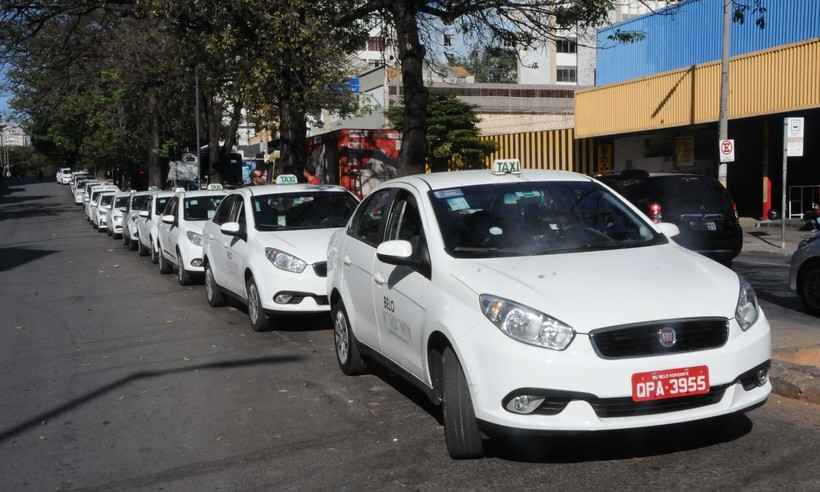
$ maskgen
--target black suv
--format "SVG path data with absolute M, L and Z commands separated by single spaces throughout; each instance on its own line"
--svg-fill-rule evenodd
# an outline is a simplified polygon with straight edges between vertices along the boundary
M 734 204 L 727 190 L 715 178 L 692 174 L 650 174 L 643 171 L 629 170 L 621 173 L 596 177 L 629 200 L 655 222 L 667 222 L 677 224 L 681 234 L 673 239 L 680 245 L 728 265 L 741 252 L 743 239 Z

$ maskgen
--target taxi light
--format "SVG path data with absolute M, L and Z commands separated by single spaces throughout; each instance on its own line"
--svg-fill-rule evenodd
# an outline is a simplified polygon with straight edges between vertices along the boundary
M 529 414 L 536 410 L 546 399 L 542 396 L 528 395 L 519 395 L 509 400 L 506 406 L 506 409 L 514 413 L 523 414 Z
M 746 280 L 741 277 L 740 284 L 739 295 L 735 313 L 736 320 L 743 331 L 747 330 L 757 321 L 759 314 L 759 306 L 755 291 L 751 285 Z
M 485 317 L 505 334 L 511 338 L 523 343 L 553 350 L 565 350 L 575 337 L 575 330 L 559 320 L 543 313 L 509 300 L 485 294 L 479 297 L 480 307 Z
M 290 174 L 282 174 L 276 177 L 275 184 L 280 185 L 291 185 L 299 183 L 296 175 Z

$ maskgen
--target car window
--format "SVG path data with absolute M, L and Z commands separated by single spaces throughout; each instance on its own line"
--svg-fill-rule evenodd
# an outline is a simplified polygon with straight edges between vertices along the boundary
M 231 196 L 229 196 L 223 200 L 217 209 L 212 220 L 216 225 L 221 225 L 229 221 L 231 216 L 232 208 L 237 198 L 236 194 Z
M 139 196 L 135 196 L 132 201 L 131 206 L 131 210 L 135 210 L 139 211 L 143 210 L 147 210 L 150 201 L 151 195 L 141 195 Z
M 529 256 L 534 255 L 629 248 L 667 243 L 665 237 L 658 233 L 616 196 L 597 183 L 586 181 L 547 181 L 473 186 L 432 191 L 429 194 L 448 253 L 457 257 Z
M 416 201 L 412 194 L 406 191 L 399 191 L 391 209 L 389 223 L 385 240 L 404 240 L 409 242 L 412 246 L 414 257 L 419 258 L 426 267 L 420 273 L 430 278 L 430 258 L 420 212 Z
M 314 192 L 284 193 L 255 196 L 251 199 L 256 230 L 283 230 L 306 229 L 335 228 L 344 226 L 355 209 L 357 202 L 349 193 L 342 191 L 318 191 Z
M 375 247 L 380 243 L 383 235 L 384 226 L 388 216 L 394 189 L 385 189 L 376 192 L 369 196 L 357 211 L 348 233 L 353 237 Z
M 155 200 L 155 205 L 153 213 L 158 215 L 162 213 L 171 197 L 157 197 Z
M 231 215 L 232 221 L 238 223 L 240 227 L 240 230 L 246 230 L 246 221 L 244 205 L 244 199 L 239 195 Z
M 110 205 L 112 204 L 114 199 L 114 195 L 104 195 L 101 197 L 100 204 L 103 205 Z
M 207 220 L 213 218 L 220 203 L 221 203 L 225 195 L 216 195 L 214 196 L 204 196 L 185 198 L 183 203 L 184 209 L 184 219 L 187 221 L 194 221 Z

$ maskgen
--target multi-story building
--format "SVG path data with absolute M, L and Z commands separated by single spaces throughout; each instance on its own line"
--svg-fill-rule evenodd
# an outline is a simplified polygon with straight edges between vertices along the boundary
M 9 146 L 27 146 L 31 145 L 30 138 L 20 126 L 15 123 L 10 121 L 0 122 L 0 128 L 2 128 L 2 132 L 0 134 L 2 137 L 2 145 Z

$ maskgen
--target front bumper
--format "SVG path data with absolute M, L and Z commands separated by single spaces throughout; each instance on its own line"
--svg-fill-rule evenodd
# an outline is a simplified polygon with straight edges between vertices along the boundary
M 326 278 L 317 276 L 310 264 L 302 273 L 297 274 L 280 270 L 270 264 L 269 270 L 263 274 L 255 276 L 261 299 L 263 309 L 268 312 L 314 313 L 330 311 L 327 293 Z M 299 295 L 303 298 L 297 303 L 289 303 L 285 304 L 274 302 L 274 297 L 281 293 L 287 293 Z
M 478 372 L 478 376 L 472 375 L 470 387 L 477 419 L 490 426 L 527 431 L 594 431 L 650 427 L 699 420 L 737 412 L 758 405 L 766 400 L 771 391 L 770 382 L 746 390 L 738 380 L 739 376 L 767 362 L 771 356 L 769 324 L 762 312 L 759 321 L 745 333 L 734 320 L 730 321 L 729 339 L 724 346 L 710 350 L 646 357 L 603 359 L 596 354 L 588 336 L 579 334 L 565 352 L 555 352 L 514 342 L 485 344 L 474 360 L 485 360 L 484 364 L 473 364 L 468 370 Z M 620 416 L 612 416 L 593 403 L 600 400 L 619 401 L 631 406 L 631 378 L 633 373 L 659 370 L 699 366 L 708 365 L 711 389 L 723 393 L 699 406 L 676 411 L 645 412 L 638 411 Z M 558 392 L 581 393 L 554 415 L 534 414 L 520 415 L 505 409 L 502 402 L 512 393 L 523 388 L 540 388 Z M 488 360 L 499 361 L 494 364 L 485 364 Z

